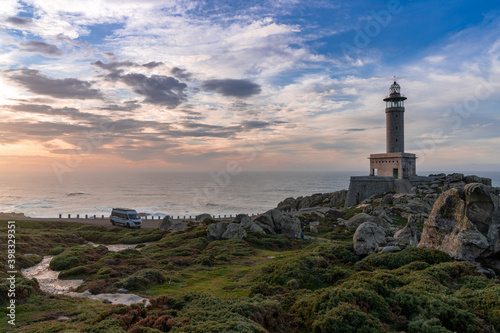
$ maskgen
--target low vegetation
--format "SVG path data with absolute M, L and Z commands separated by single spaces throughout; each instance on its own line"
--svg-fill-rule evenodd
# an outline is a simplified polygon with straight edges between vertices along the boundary
M 114 292 L 120 287 L 150 299 L 150 305 L 138 304 L 129 306 L 108 304 L 98 301 L 42 293 L 36 281 L 22 278 L 17 281 L 16 332 L 288 332 L 500 332 L 500 281 L 481 276 L 473 265 L 455 261 L 441 251 L 411 248 L 399 252 L 376 254 L 363 258 L 356 255 L 352 247 L 352 232 L 336 225 L 336 218 L 320 218 L 324 226 L 317 239 L 291 241 L 282 235 L 265 235 L 249 232 L 246 240 L 207 241 L 205 226 L 191 227 L 184 232 L 175 233 L 107 227 L 98 228 L 64 223 L 18 222 L 20 268 L 40 262 L 42 256 L 52 255 L 51 267 L 60 271 L 60 278 L 83 279 L 87 281 L 77 290 L 95 293 Z M 88 241 L 96 243 L 114 243 L 143 244 L 135 248 L 114 252 L 107 251 L 106 247 L 85 245 Z M 7 283 L 0 283 L 0 316 L 5 317 Z M 6 223 L 0 222 L 0 231 L 5 237 Z M 0 332 L 7 332 L 13 328 L 0 328 Z

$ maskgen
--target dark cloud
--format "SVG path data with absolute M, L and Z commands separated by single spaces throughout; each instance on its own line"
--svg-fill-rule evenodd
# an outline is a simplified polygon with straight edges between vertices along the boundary
M 208 80 L 201 83 L 203 89 L 221 94 L 225 96 L 244 98 L 254 95 L 260 94 L 261 90 L 260 85 L 254 83 L 248 80 L 226 79 L 220 80 Z
M 142 66 L 150 69 L 157 67 L 163 64 L 163 62 L 161 62 L 151 61 L 151 62 L 143 64 Z
M 173 67 L 170 71 L 171 74 L 176 77 L 180 79 L 186 80 L 190 80 L 192 76 L 192 74 L 188 72 L 187 71 L 187 70 L 176 67 Z
M 167 76 L 155 75 L 148 77 L 142 74 L 131 73 L 130 74 L 115 76 L 107 76 L 108 79 L 119 80 L 131 87 L 134 92 L 145 97 L 144 102 L 154 104 L 166 106 L 168 108 L 172 109 L 176 107 L 186 100 L 187 96 L 185 92 L 187 85 L 172 77 Z
M 59 56 L 63 55 L 63 53 L 56 45 L 50 44 L 40 41 L 29 41 L 25 43 L 21 43 L 21 51 L 26 52 L 32 52 L 41 54 L 49 56 Z
M 121 105 L 113 104 L 109 104 L 99 108 L 100 110 L 117 111 L 121 111 L 130 112 L 140 107 L 140 104 L 137 104 L 137 101 L 128 101 Z
M 115 62 L 103 63 L 100 59 L 95 62 L 90 64 L 105 70 L 107 70 L 111 72 L 114 72 L 118 70 L 118 68 L 123 67 L 133 67 L 137 66 L 137 64 L 133 62 L 129 61 Z
M 29 17 L 21 17 L 14 16 L 7 18 L 6 21 L 13 24 L 21 26 L 31 24 L 33 21 L 33 19 Z
M 56 98 L 71 99 L 103 99 L 103 95 L 99 90 L 91 88 L 93 86 L 88 82 L 73 78 L 55 79 L 49 78 L 41 73 L 40 71 L 26 68 L 23 69 L 9 70 L 5 72 L 12 73 L 10 79 L 24 86 L 32 93 L 51 96 Z
M 346 129 L 346 131 L 351 132 L 359 132 L 366 131 L 366 129 L 364 128 L 349 128 L 351 129 Z
M 255 129 L 268 127 L 270 124 L 269 122 L 259 121 L 243 121 L 241 124 L 241 126 L 245 129 Z

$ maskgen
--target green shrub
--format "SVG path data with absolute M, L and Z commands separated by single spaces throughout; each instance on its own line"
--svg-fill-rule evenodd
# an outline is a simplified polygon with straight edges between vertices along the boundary
M 443 262 L 447 262 L 451 261 L 451 257 L 448 254 L 438 250 L 432 249 L 408 248 L 399 252 L 389 253 L 381 253 L 373 254 L 356 263 L 355 267 L 359 270 L 372 270 L 377 268 L 394 269 L 404 266 L 416 261 L 420 261 L 425 262 L 431 265 L 437 264 Z
M 77 266 L 64 271 L 60 272 L 58 276 L 59 279 L 74 279 L 78 277 L 79 276 L 87 274 L 87 268 L 83 266 Z
M 62 247 L 59 247 L 55 248 L 49 251 L 49 254 L 55 256 L 60 254 L 66 250 Z
M 27 257 L 23 255 L 17 253 L 16 258 L 16 265 L 20 268 L 26 268 L 31 267 L 37 264 L 42 261 L 43 257 L 36 255 L 34 255 Z
M 72 254 L 72 252 L 63 252 L 52 259 L 49 265 L 50 269 L 57 271 L 61 271 L 69 269 L 78 266 L 80 263 L 80 259 Z
M 162 272 L 158 270 L 154 269 L 143 269 L 134 274 L 115 283 L 114 287 L 119 288 L 123 288 L 134 291 L 139 290 L 156 285 L 161 284 L 165 282 L 165 278 Z
M 29 279 L 22 277 L 16 277 L 16 282 L 15 286 L 16 290 L 15 292 L 16 296 L 15 295 L 16 306 L 25 303 L 28 298 L 33 295 L 37 295 L 42 294 L 38 283 L 36 279 Z M 0 286 L 0 304 L 4 304 L 9 301 L 8 295 L 10 287 L 10 283 L 6 280 L 2 279 Z
M 386 331 L 381 326 L 380 320 L 362 311 L 358 307 L 345 303 L 341 303 L 336 307 L 328 311 L 313 322 L 312 327 L 314 333 L 342 333 L 351 332 L 382 333 Z

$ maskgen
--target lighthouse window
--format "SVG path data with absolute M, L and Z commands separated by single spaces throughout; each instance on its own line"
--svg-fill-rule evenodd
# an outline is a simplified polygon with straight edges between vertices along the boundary
M 398 130 L 398 127 L 396 125 L 395 129 Z
M 395 114 L 396 119 L 398 116 L 398 114 Z

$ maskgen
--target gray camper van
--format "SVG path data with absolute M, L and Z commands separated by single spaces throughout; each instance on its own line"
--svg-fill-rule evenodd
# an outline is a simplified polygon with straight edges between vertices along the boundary
M 136 210 L 123 208 L 113 208 L 110 218 L 111 225 L 120 225 L 128 227 L 140 228 L 142 225 L 142 221 Z

